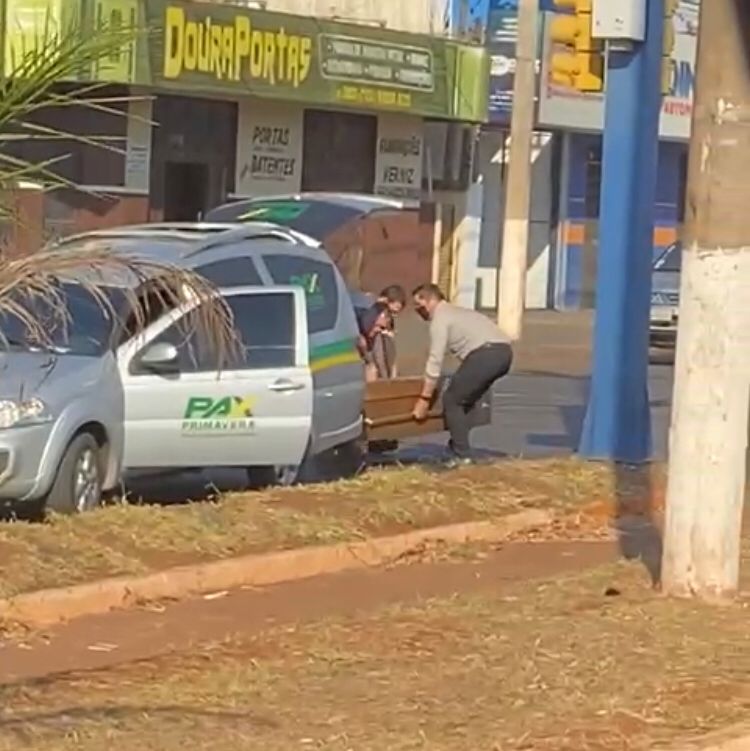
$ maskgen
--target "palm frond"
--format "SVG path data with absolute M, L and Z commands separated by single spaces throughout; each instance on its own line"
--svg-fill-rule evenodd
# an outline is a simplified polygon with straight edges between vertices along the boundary
M 61 29 L 50 23 L 45 23 L 29 49 L 11 56 L 11 64 L 0 84 L 0 144 L 27 140 L 68 141 L 113 151 L 122 151 L 121 147 L 105 137 L 64 131 L 33 120 L 40 112 L 50 108 L 77 107 L 128 118 L 127 107 L 120 106 L 144 97 L 116 97 L 103 95 L 102 88 L 108 84 L 92 81 L 94 67 L 127 46 L 136 44 L 147 32 L 136 28 L 120 27 L 116 28 L 100 27 L 93 33 L 85 33 L 76 19 Z M 12 157 L 6 152 L 0 161 L 0 189 L 11 190 L 22 180 L 34 179 L 45 190 L 81 187 L 64 177 L 56 166 L 65 159 L 65 154 L 44 163 L 29 161 L 19 156 Z M 0 221 L 16 218 L 9 207 L 0 202 Z M 65 90 L 59 87 L 65 81 Z
M 67 294 L 59 282 L 73 278 L 114 324 L 127 324 L 129 335 L 138 335 L 160 311 L 173 309 L 188 301 L 196 303 L 180 322 L 188 341 L 198 338 L 209 342 L 219 366 L 240 347 L 231 311 L 212 284 L 194 272 L 151 260 L 120 254 L 99 245 L 73 250 L 50 250 L 13 260 L 0 260 L 0 343 L 7 343 L 2 323 L 14 318 L 24 332 L 24 339 L 51 346 L 53 336 L 70 327 Z M 111 55 L 136 42 L 144 32 L 131 28 L 98 28 L 95 33 L 83 33 L 77 22 L 62 30 L 47 22 L 30 49 L 16 56 L 0 82 L 0 146 L 19 139 L 80 142 L 89 146 L 116 150 L 116 141 L 93 134 L 68 133 L 33 119 L 47 108 L 78 107 L 128 117 L 127 108 L 117 107 L 137 97 L 111 97 L 100 91 L 107 84 L 94 82 L 92 71 Z M 0 194 L 10 191 L 22 180 L 32 180 L 46 190 L 63 187 L 81 189 L 56 169 L 67 156 L 63 153 L 39 163 L 30 161 L 4 150 L 0 155 Z M 116 307 L 108 291 L 115 279 L 125 303 Z M 0 202 L 0 220 L 12 217 L 12 209 Z
M 187 303 L 194 304 L 179 324 L 187 341 L 197 340 L 208 344 L 216 357 L 219 368 L 239 351 L 240 341 L 235 328 L 232 312 L 213 284 L 191 270 L 119 253 L 98 244 L 80 249 L 43 251 L 25 257 L 0 263 L 0 344 L 8 345 L 2 326 L 2 320 L 15 319 L 24 332 L 24 339 L 45 346 L 51 346 L 56 333 L 67 331 L 70 323 L 66 293 L 61 284 L 62 280 L 76 282 L 93 299 L 107 318 L 121 326 L 127 324 L 128 336 L 137 336 L 163 311 L 171 310 Z M 125 304 L 121 307 L 114 304 L 107 290 L 116 286 Z

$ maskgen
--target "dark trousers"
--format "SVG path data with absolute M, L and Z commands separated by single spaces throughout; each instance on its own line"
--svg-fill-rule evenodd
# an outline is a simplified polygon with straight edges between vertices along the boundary
M 451 449 L 459 456 L 466 456 L 470 450 L 469 436 L 472 425 L 470 412 L 477 403 L 488 391 L 494 382 L 508 373 L 512 363 L 512 350 L 509 344 L 495 343 L 486 345 L 470 353 L 461 364 L 451 379 L 450 383 L 443 396 L 444 414 L 446 426 L 451 436 Z

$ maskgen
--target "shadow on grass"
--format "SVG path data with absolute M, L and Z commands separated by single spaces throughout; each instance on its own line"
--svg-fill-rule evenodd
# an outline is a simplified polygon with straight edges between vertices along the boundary
M 398 467 L 421 466 L 427 469 L 441 469 L 445 467 L 446 453 L 446 443 L 429 442 L 416 445 L 409 445 L 395 452 L 369 455 L 366 466 L 381 468 Z M 508 458 L 508 455 L 503 452 L 477 448 L 472 450 L 472 459 L 478 463 L 488 463 Z
M 614 510 L 614 527 L 617 533 L 620 552 L 625 559 L 631 561 L 640 560 L 647 570 L 654 587 L 661 585 L 662 533 L 658 522 L 660 509 L 656 507 L 656 496 L 652 469 L 650 465 L 634 466 L 614 464 L 616 506 Z
M 225 493 L 242 492 L 248 490 L 248 478 L 245 470 L 229 470 L 167 472 L 156 474 L 147 474 L 127 477 L 118 498 L 130 504 L 143 505 L 159 505 L 170 506 L 217 501 Z
M 85 723 L 109 723 L 117 725 L 129 721 L 143 722 L 145 718 L 161 722 L 178 724 L 213 723 L 221 724 L 225 731 L 230 724 L 260 730 L 277 729 L 280 725 L 274 720 L 249 711 L 233 712 L 206 709 L 190 706 L 150 706 L 114 706 L 70 707 L 51 712 L 29 713 L 0 720 L 0 733 L 10 733 L 21 742 L 28 742 L 39 738 L 40 734 L 65 734 Z

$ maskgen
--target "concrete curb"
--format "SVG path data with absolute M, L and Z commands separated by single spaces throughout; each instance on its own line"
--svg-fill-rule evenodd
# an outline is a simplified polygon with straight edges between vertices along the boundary
M 42 627 L 88 615 L 96 615 L 149 602 L 171 599 L 177 599 L 247 586 L 263 586 L 385 564 L 405 555 L 426 543 L 445 542 L 455 544 L 470 542 L 499 542 L 514 534 L 548 525 L 555 519 L 552 513 L 540 510 L 527 510 L 496 521 L 458 524 L 421 530 L 389 537 L 375 538 L 359 542 L 289 550 L 241 557 L 200 564 L 178 567 L 146 575 L 109 578 L 90 583 L 38 591 L 0 600 L 0 619 L 37 627 Z
M 750 751 L 750 724 L 742 723 L 706 735 L 701 738 L 670 747 L 665 751 Z

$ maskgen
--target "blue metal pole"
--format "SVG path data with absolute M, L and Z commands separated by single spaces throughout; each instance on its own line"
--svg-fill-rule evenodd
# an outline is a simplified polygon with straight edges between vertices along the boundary
M 658 137 L 661 102 L 661 65 L 664 23 L 664 0 L 647 0 L 647 30 L 645 43 L 636 43 L 631 52 L 610 52 L 607 72 L 603 145 L 598 266 L 592 376 L 589 400 L 578 453 L 587 458 L 632 463 L 649 461 L 652 452 L 650 407 L 648 393 L 648 337 L 653 249 L 654 205 L 658 163 Z

